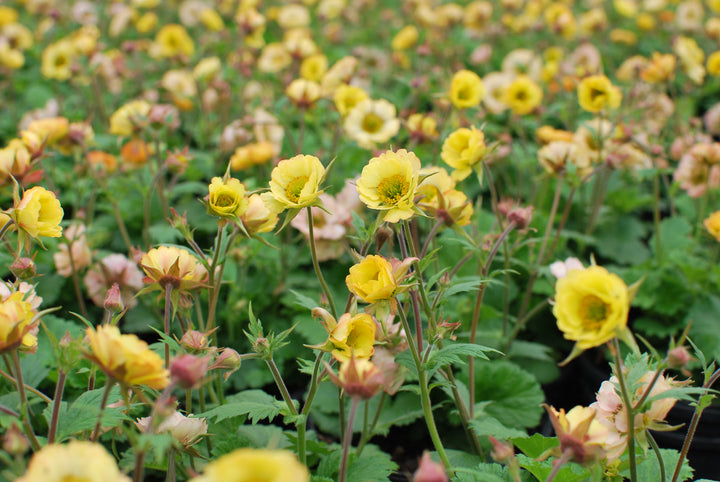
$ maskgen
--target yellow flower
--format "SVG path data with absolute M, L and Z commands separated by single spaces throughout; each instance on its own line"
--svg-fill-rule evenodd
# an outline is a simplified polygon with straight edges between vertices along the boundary
M 605 446 L 611 434 L 610 429 L 601 423 L 596 416 L 596 409 L 592 407 L 576 406 L 566 413 L 564 409 L 557 410 L 553 407 L 544 405 L 560 443 L 559 447 L 555 448 L 555 455 L 559 457 L 566 451 L 570 453 L 572 461 L 582 464 L 592 463 L 605 457 L 606 453 Z
M 87 327 L 86 335 L 90 341 L 91 352 L 88 356 L 110 377 L 125 385 L 142 385 L 159 390 L 165 388 L 169 383 L 169 372 L 163 368 L 164 364 L 163 359 L 149 348 L 147 343 L 132 334 L 121 334 L 118 327 L 105 324 L 95 328 Z
M 535 108 L 539 106 L 543 98 L 543 92 L 541 87 L 527 75 L 520 75 L 510 83 L 504 91 L 502 101 L 510 107 L 514 114 L 523 115 L 532 112 Z
M 303 59 L 300 68 L 300 76 L 305 79 L 317 82 L 320 82 L 328 69 L 328 58 L 323 54 L 315 54 Z
M 66 137 L 70 129 L 70 124 L 67 118 L 63 117 L 53 117 L 49 118 L 39 119 L 30 122 L 25 130 L 36 135 L 45 142 L 47 147 L 53 147 L 55 146 Z
M 206 268 L 199 262 L 197 258 L 184 249 L 171 246 L 160 246 L 150 250 L 142 256 L 140 264 L 146 274 L 145 283 L 156 283 L 163 288 L 168 284 L 172 284 L 174 289 L 184 291 L 199 287 L 205 282 L 208 276 Z
M 41 65 L 41 72 L 44 77 L 55 80 L 66 80 L 70 78 L 72 74 L 71 68 L 75 53 L 75 49 L 72 43 L 68 40 L 62 40 L 49 45 L 45 48 L 42 54 Z
M 120 136 L 130 136 L 134 131 L 140 127 L 151 109 L 151 105 L 146 100 L 137 100 L 126 103 L 113 113 L 110 119 L 110 126 L 109 133 Z
M 360 102 L 368 98 L 368 94 L 363 89 L 359 87 L 343 84 L 336 89 L 333 95 L 333 100 L 336 108 L 341 115 L 345 116 Z
M 400 283 L 405 278 L 410 267 L 417 258 L 406 258 L 403 262 L 394 259 L 392 263 L 380 255 L 368 255 L 361 261 L 350 268 L 346 281 L 349 291 L 367 303 L 374 303 L 393 298 L 401 287 Z
M 581 107 L 588 112 L 597 113 L 609 108 L 615 109 L 619 107 L 622 99 L 622 95 L 619 89 L 612 85 L 611 81 L 604 75 L 593 75 L 583 79 L 578 86 L 578 100 Z
M 314 156 L 301 154 L 282 161 L 271 171 L 270 192 L 264 197 L 273 202 L 277 213 L 289 208 L 302 208 L 316 204 L 318 197 L 322 192 L 319 187 L 325 176 L 325 168 L 319 159 Z
M 209 31 L 218 32 L 224 29 L 224 23 L 222 18 L 218 12 L 211 8 L 205 8 L 200 14 L 199 20 Z
M 478 106 L 486 94 L 482 80 L 478 75 L 471 71 L 465 70 L 459 70 L 452 78 L 449 94 L 450 101 L 456 108 L 461 109 Z
M 40 236 L 45 237 L 61 237 L 63 228 L 59 225 L 63 218 L 64 213 L 61 205 L 54 193 L 40 186 L 35 186 L 25 192 L 22 198 L 15 208 L 11 211 L 11 216 L 21 230 L 31 237 L 36 238 Z
M 264 233 L 272 231 L 277 223 L 278 219 L 277 213 L 271 208 L 261 195 L 257 194 L 253 194 L 249 197 L 247 207 L 244 213 L 241 217 L 244 226 L 247 233 L 252 234 Z
M 583 350 L 600 345 L 612 339 L 626 328 L 630 303 L 628 287 L 620 277 L 599 266 L 591 266 L 585 269 L 570 270 L 565 277 L 557 281 L 555 291 L 555 302 L 553 313 L 557 320 L 557 325 L 567 339 L 576 341 L 576 349 Z
M 438 138 L 439 134 L 437 128 L 437 122 L 435 118 L 430 115 L 419 113 L 414 113 L 409 116 L 406 122 L 406 127 L 412 139 L 418 142 L 432 141 Z
M 198 81 L 212 81 L 222 69 L 222 63 L 219 57 L 214 56 L 212 57 L 207 57 L 200 60 L 193 70 L 193 77 Z
M 234 219 L 242 216 L 247 207 L 247 200 L 244 186 L 239 180 L 232 178 L 225 180 L 219 177 L 214 177 L 209 186 L 209 194 L 207 198 L 207 210 L 209 214 L 220 217 Z
M 298 461 L 297 457 L 291 451 L 245 448 L 241 448 L 222 456 L 204 467 L 204 475 L 193 478 L 191 482 L 253 482 L 257 481 L 270 482 L 307 482 L 311 479 L 308 469 Z
M 356 359 L 368 359 L 373 355 L 375 338 L 376 326 L 370 315 L 363 313 L 353 316 L 347 312 L 340 317 L 336 326 L 329 334 L 328 341 L 333 345 L 332 354 L 338 361 L 342 362 L 350 359 L 354 355 Z
M 33 343 L 26 348 L 33 348 L 36 343 L 35 336 L 28 337 L 29 333 L 36 325 L 33 321 L 33 312 L 32 307 L 29 302 L 23 300 L 24 294 L 18 291 L 13 293 L 6 299 L 0 303 L 0 353 L 5 353 L 10 350 L 22 346 L 25 341 Z
M 359 146 L 368 149 L 372 149 L 379 143 L 387 142 L 399 132 L 400 122 L 396 115 L 396 107 L 388 101 L 383 99 L 376 100 L 364 99 L 356 104 L 348 113 L 343 123 L 344 128 L 349 137 L 355 140 Z
M 668 80 L 672 80 L 674 76 L 676 64 L 676 57 L 672 54 L 662 54 L 658 52 L 654 52 L 649 64 L 640 72 L 640 78 L 646 82 L 652 83 L 661 82 Z
M 673 50 L 680 60 L 683 70 L 686 74 L 695 84 L 702 84 L 706 72 L 703 64 L 705 59 L 705 53 L 693 38 L 682 36 L 678 36 L 673 43 Z
M 293 103 L 299 107 L 304 108 L 308 108 L 315 104 L 315 103 L 320 97 L 321 90 L 320 86 L 317 82 L 309 80 L 303 78 L 299 78 L 292 81 L 286 88 L 286 94 Z
M 419 37 L 418 29 L 413 25 L 407 25 L 400 30 L 394 37 L 391 45 L 393 50 L 397 51 L 410 49 L 415 45 Z
M 396 152 L 389 150 L 371 159 L 363 169 L 357 185 L 360 200 L 371 209 L 386 211 L 382 219 L 387 222 L 393 223 L 410 218 L 414 212 L 414 197 L 419 178 L 420 161 L 414 153 L 402 149 Z
M 18 19 L 18 14 L 16 10 L 10 7 L 4 6 L 0 6 L 0 27 L 4 27 L 8 25 L 16 23 Z
M 449 135 L 444 142 L 441 151 L 441 158 L 445 163 L 454 168 L 452 175 L 453 179 L 460 181 L 468 177 L 474 168 L 480 177 L 482 174 L 482 167 L 481 163 L 487 151 L 483 132 L 472 126 L 469 128 L 462 128 L 458 129 Z
M 720 77 L 720 51 L 716 51 L 709 55 L 707 61 L 707 72 L 711 75 L 716 77 Z
M 17 482 L 65 482 L 72 481 L 95 482 L 129 482 L 130 478 L 121 473 L 118 468 L 115 460 L 105 449 L 102 445 L 86 441 L 71 441 L 65 445 L 51 444 L 44 447 L 38 452 L 34 454 L 24 475 L 17 480 Z
M 708 232 L 717 240 L 720 241 L 720 211 L 714 211 L 709 217 L 705 219 L 703 223 Z
M 158 15 L 154 12 L 146 12 L 135 21 L 135 26 L 137 31 L 142 34 L 151 32 L 157 26 L 158 20 Z
M 164 58 L 168 58 L 180 55 L 191 56 L 194 52 L 194 44 L 192 39 L 182 25 L 176 24 L 169 24 L 162 27 L 158 32 L 155 39 L 155 43 L 157 47 L 157 56 Z
M 366 359 L 358 359 L 354 357 L 350 359 L 342 362 L 337 377 L 329 371 L 331 379 L 335 384 L 343 389 L 343 392 L 352 397 L 368 400 L 378 393 L 384 383 L 385 378 L 379 368 L 372 362 Z

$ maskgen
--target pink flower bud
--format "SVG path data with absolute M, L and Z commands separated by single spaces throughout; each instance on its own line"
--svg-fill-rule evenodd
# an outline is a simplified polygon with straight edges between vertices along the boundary
M 192 352 L 204 352 L 208 350 L 209 346 L 209 340 L 205 334 L 196 330 L 188 330 L 182 337 L 180 340 L 180 345 L 185 349 Z
M 419 463 L 418 469 L 416 471 L 413 476 L 413 482 L 448 482 L 449 479 L 444 468 L 441 464 L 437 463 L 432 460 L 429 452 L 425 451 Z
M 11 272 L 20 280 L 27 280 L 32 279 L 35 275 L 35 264 L 33 260 L 29 258 L 25 257 L 20 257 L 15 260 L 10 267 Z
M 209 368 L 212 369 L 217 369 L 228 370 L 223 376 L 226 381 L 232 373 L 239 369 L 242 360 L 239 354 L 234 350 L 230 348 L 224 348 L 214 362 Z
M 29 441 L 17 424 L 13 423 L 5 433 L 2 438 L 2 449 L 9 454 L 19 456 L 25 453 L 30 447 Z
M 508 220 L 514 223 L 518 229 L 524 229 L 528 227 L 532 218 L 532 214 L 534 209 L 532 206 L 522 208 L 518 207 L 511 210 L 508 214 Z
M 489 439 L 493 446 L 493 448 L 490 454 L 494 461 L 501 463 L 506 464 L 514 458 L 514 451 L 512 443 L 508 441 L 498 441 L 494 436 L 489 436 Z
M 171 362 L 170 369 L 172 380 L 185 389 L 193 388 L 198 386 L 205 376 L 208 370 L 209 358 L 189 354 L 185 354 L 176 358 Z
M 106 294 L 103 307 L 108 311 L 112 313 L 118 313 L 122 312 L 125 308 L 118 282 L 113 284 Z
M 693 358 L 689 353 L 686 347 L 682 346 L 679 346 L 672 349 L 668 352 L 667 359 L 667 363 L 670 368 L 678 369 L 683 368 L 690 362 Z

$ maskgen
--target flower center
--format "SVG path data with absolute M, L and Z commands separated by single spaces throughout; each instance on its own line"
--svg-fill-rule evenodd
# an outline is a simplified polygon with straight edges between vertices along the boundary
M 527 100 L 528 96 L 528 95 L 527 91 L 523 90 L 517 90 L 515 94 L 515 99 L 518 101 L 523 102 Z
M 580 315 L 586 328 L 594 329 L 598 329 L 602 323 L 606 320 L 608 313 L 607 304 L 602 300 L 596 296 L 592 295 L 588 295 L 583 298 L 580 305 Z
M 373 134 L 379 132 L 383 125 L 383 119 L 378 115 L 374 113 L 368 113 L 364 118 L 362 124 L 362 129 L 366 132 Z
M 308 176 L 301 176 L 292 180 L 287 186 L 286 190 L 286 194 L 287 198 L 293 202 L 298 202 L 301 192 L 308 180 Z
M 592 103 L 598 102 L 599 98 L 604 96 L 606 91 L 595 88 L 591 88 L 589 93 L 590 99 Z
M 59 56 L 55 57 L 54 62 L 55 67 L 60 68 L 66 66 L 69 62 L 67 57 L 63 55 L 57 55 Z
M 229 194 L 224 193 L 218 195 L 215 203 L 217 207 L 229 207 L 233 205 L 235 200 L 234 197 Z
M 391 205 L 397 204 L 407 192 L 409 185 L 404 176 L 400 174 L 397 174 L 384 179 L 378 184 L 377 191 L 378 195 L 383 203 Z
M 465 100 L 469 99 L 471 95 L 469 86 L 464 86 L 457 91 L 457 96 L 458 100 Z

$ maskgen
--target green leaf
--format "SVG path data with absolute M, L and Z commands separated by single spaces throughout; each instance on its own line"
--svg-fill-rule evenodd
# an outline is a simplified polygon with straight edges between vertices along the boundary
M 476 399 L 480 404 L 480 409 L 494 417 L 506 427 L 522 429 L 536 426 L 539 422 L 542 412 L 541 404 L 544 400 L 544 394 L 537 381 L 533 376 L 513 363 L 502 360 L 495 360 L 491 362 L 480 362 L 476 363 L 475 377 L 476 381 Z
M 612 227 L 608 226 L 607 229 L 599 229 L 596 231 L 597 243 L 596 245 L 598 253 L 602 256 L 613 260 L 621 264 L 636 264 L 646 261 L 650 256 L 650 251 L 646 246 L 644 240 L 647 230 L 642 222 L 634 217 L 628 215 L 612 220 Z
M 637 464 L 637 470 L 638 480 L 648 481 L 655 480 L 661 480 L 660 473 L 660 469 L 656 454 L 652 449 L 647 454 L 645 459 Z M 661 456 L 665 467 L 666 476 L 668 479 L 676 467 L 679 457 L 679 451 L 671 449 L 660 449 Z M 689 464 L 686 457 L 683 463 L 678 480 L 682 481 L 692 479 L 693 470 Z M 629 470 L 622 473 L 629 477 Z
M 408 425 L 412 423 L 416 420 L 423 417 L 423 411 L 418 397 L 406 392 L 399 393 L 391 400 L 386 401 L 375 428 L 374 433 L 386 436 L 389 432 L 391 427 Z M 370 413 L 374 413 L 379 402 L 379 396 L 372 399 L 370 407 Z
M 692 227 L 686 219 L 682 217 L 671 217 L 662 220 L 660 224 L 660 237 L 661 247 L 664 253 L 671 253 L 675 256 L 682 256 L 693 243 L 691 236 Z M 651 247 L 656 246 L 654 234 L 648 242 Z
M 493 348 L 480 345 L 468 343 L 453 343 L 447 345 L 442 348 L 431 353 L 426 364 L 428 370 L 436 369 L 450 364 L 457 365 L 461 365 L 467 363 L 468 356 L 485 360 L 489 360 L 487 353 L 501 353 Z
M 487 436 L 491 435 L 501 440 L 505 440 L 517 437 L 523 437 L 527 434 L 525 432 L 517 429 L 507 427 L 493 417 L 482 414 L 478 417 L 470 421 L 469 423 L 474 432 L 479 436 Z
M 481 463 L 475 468 L 454 467 L 455 472 L 455 476 L 451 481 L 464 482 L 475 482 L 479 481 L 488 482 L 512 482 L 513 480 L 506 467 L 501 466 L 500 464 L 486 463 Z
M 386 480 L 398 467 L 396 463 L 392 461 L 390 455 L 382 451 L 374 445 L 367 445 L 363 451 L 360 457 L 354 459 L 350 464 L 347 471 L 347 480 L 352 481 L 377 481 Z
M 293 304 L 311 310 L 319 306 L 319 303 L 315 300 L 307 296 L 306 296 L 295 290 L 288 290 L 293 296 L 292 298 Z
M 195 415 L 198 417 L 204 417 L 212 420 L 216 422 L 242 415 L 247 415 L 254 424 L 263 419 L 271 421 L 280 413 L 279 402 L 275 398 L 261 390 L 248 390 L 228 398 L 228 403 L 214 408 L 203 413 Z
M 545 481 L 552 470 L 552 459 L 547 459 L 543 461 L 538 461 L 521 454 L 516 457 L 521 467 L 526 469 L 536 477 L 540 481 Z M 556 482 L 577 482 L 590 480 L 591 474 L 588 470 L 575 463 L 566 463 L 558 472 L 554 480 Z M 639 479 L 642 480 L 654 480 L 652 479 Z
M 514 445 L 518 448 L 526 455 L 531 458 L 536 458 L 548 450 L 559 445 L 558 437 L 545 437 L 538 433 L 536 433 L 529 437 L 513 438 L 512 441 Z

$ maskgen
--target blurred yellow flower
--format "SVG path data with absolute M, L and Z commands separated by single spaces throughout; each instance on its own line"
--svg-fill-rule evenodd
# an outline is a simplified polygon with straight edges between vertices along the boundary
M 311 108 L 320 97 L 321 91 L 320 85 L 317 82 L 301 78 L 292 81 L 287 87 L 285 92 L 288 98 L 297 106 L 303 108 Z
M 414 153 L 403 149 L 395 152 L 389 150 L 371 159 L 363 169 L 357 185 L 360 200 L 371 209 L 385 211 L 383 220 L 391 223 L 410 218 L 414 213 L 414 197 L 419 178 L 420 161 Z
M 418 28 L 413 25 L 408 25 L 404 27 L 393 37 L 391 45 L 393 50 L 397 51 L 410 49 L 417 43 L 419 36 Z
M 707 63 L 707 72 L 711 75 L 715 77 L 720 77 L 720 51 L 716 51 L 708 56 Z
M 225 180 L 220 177 L 214 177 L 209 186 L 209 194 L 207 198 L 207 210 L 209 214 L 220 217 L 234 219 L 240 218 L 247 207 L 247 199 L 245 196 L 245 187 L 238 179 L 232 178 Z
M 599 266 L 591 266 L 585 269 L 574 269 L 569 271 L 565 277 L 557 280 L 553 313 L 557 320 L 557 325 L 567 339 L 576 341 L 576 348 L 582 350 L 600 345 L 612 339 L 626 328 L 630 304 L 630 298 L 628 287 L 620 277 Z
M 399 132 L 400 122 L 396 115 L 396 109 L 394 105 L 385 99 L 374 100 L 370 99 L 364 99 L 356 104 L 348 113 L 343 122 L 344 129 L 348 136 L 357 142 L 359 146 L 368 149 L 373 149 L 379 143 L 387 142 Z
M 71 68 L 75 55 L 75 48 L 71 41 L 67 40 L 61 40 L 47 46 L 43 51 L 41 61 L 41 72 L 43 76 L 49 79 L 64 81 L 70 78 L 72 74 Z
M 557 410 L 553 407 L 544 405 L 546 409 L 553 427 L 559 440 L 560 445 L 554 449 L 554 455 L 560 456 L 566 451 L 571 455 L 571 460 L 580 464 L 589 464 L 602 459 L 606 454 L 606 445 L 611 435 L 611 430 L 600 422 L 596 416 L 596 409 L 592 407 L 576 406 L 566 413 L 564 409 Z
M 112 115 L 110 119 L 110 124 L 109 133 L 120 136 L 129 136 L 140 127 L 141 127 L 150 110 L 151 104 L 144 100 L 135 100 L 127 103 L 116 110 Z
M 199 20 L 207 29 L 211 31 L 216 32 L 222 31 L 224 27 L 224 23 L 222 18 L 218 12 L 211 8 L 204 8 L 200 14 Z
M 481 78 L 474 72 L 467 70 L 460 70 L 454 74 L 451 83 L 449 93 L 450 100 L 455 107 L 459 109 L 463 109 L 478 106 L 485 96 L 486 92 Z
M 29 333 L 37 324 L 33 322 L 33 309 L 29 302 L 24 300 L 24 293 L 17 291 L 0 303 L 0 353 L 5 353 L 10 350 L 17 348 L 24 344 L 26 348 L 35 348 L 37 339 Z
M 264 193 L 265 198 L 271 201 L 278 213 L 289 208 L 301 208 L 310 206 L 316 203 L 318 197 L 322 191 L 319 187 L 325 176 L 325 168 L 319 159 L 314 156 L 301 154 L 282 161 L 271 171 L 270 193 Z
M 178 24 L 169 24 L 162 27 L 155 36 L 155 45 L 157 49 L 156 54 L 162 58 L 168 58 L 175 57 L 180 55 L 189 56 L 193 54 L 195 49 L 193 40 L 183 26 Z
M 203 475 L 191 479 L 192 482 L 252 482 L 256 481 L 271 482 L 307 482 L 311 479 L 308 469 L 298 461 L 297 457 L 291 451 L 245 448 L 241 448 L 222 456 L 206 465 L 203 471 Z
M 300 66 L 300 76 L 305 79 L 317 82 L 320 82 L 328 69 L 328 58 L 323 54 L 314 54 L 304 58 Z
M 460 128 L 451 133 L 445 140 L 442 146 L 441 155 L 442 160 L 454 169 L 451 175 L 454 179 L 459 181 L 466 178 L 475 170 L 480 178 L 482 177 L 482 161 L 487 151 L 484 138 L 484 133 L 473 126 L 469 128 Z
M 577 87 L 579 105 L 585 110 L 592 113 L 597 113 L 609 108 L 614 110 L 620 106 L 622 98 L 622 94 L 618 88 L 612 85 L 611 81 L 605 75 L 594 75 L 584 78 Z
M 40 186 L 36 186 L 24 192 L 22 199 L 12 210 L 10 215 L 21 230 L 32 238 L 43 237 L 61 237 L 63 228 L 59 225 L 63 218 L 64 213 L 61 205 L 54 193 Z
M 648 64 L 640 73 L 640 78 L 644 81 L 650 83 L 663 82 L 667 80 L 671 80 L 675 77 L 676 57 L 672 54 L 662 54 L 658 52 L 654 52 Z
M 720 211 L 715 211 L 707 218 L 702 222 L 707 230 L 716 240 L 720 241 Z
M 73 440 L 64 445 L 56 444 L 47 445 L 33 455 L 25 473 L 17 482 L 65 482 L 72 481 L 95 482 L 130 482 L 131 479 L 120 472 L 114 459 L 102 445 L 86 441 Z
M 521 115 L 527 114 L 533 111 L 542 102 L 543 96 L 542 88 L 533 80 L 528 75 L 521 75 L 517 77 L 504 89 L 502 101 L 510 107 L 514 114 Z
M 125 385 L 141 385 L 160 390 L 166 387 L 169 383 L 169 372 L 163 367 L 164 363 L 161 357 L 150 349 L 146 343 L 133 334 L 121 334 L 118 327 L 105 324 L 96 328 L 88 327 L 85 333 L 90 342 L 91 352 L 88 356 L 110 377 Z
M 146 275 L 143 281 L 147 283 L 156 283 L 163 289 L 170 283 L 175 290 L 184 291 L 199 287 L 204 284 L 208 276 L 207 270 L 199 260 L 187 250 L 172 246 L 160 246 L 150 250 L 142 256 L 140 264 Z
M 333 95 L 333 99 L 335 106 L 340 114 L 344 117 L 360 102 L 368 98 L 368 94 L 363 89 L 359 87 L 343 84 L 336 89 Z

